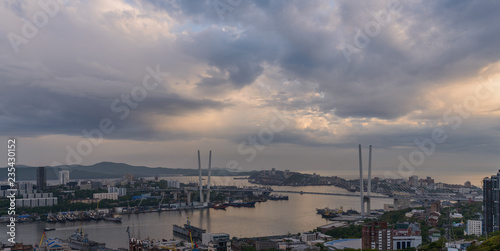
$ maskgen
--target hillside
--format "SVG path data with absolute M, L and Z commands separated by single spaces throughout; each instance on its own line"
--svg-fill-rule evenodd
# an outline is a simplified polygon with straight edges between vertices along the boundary
M 101 162 L 96 164 L 87 166 L 81 165 L 61 166 L 47 167 L 47 179 L 52 180 L 58 178 L 58 172 L 62 170 L 70 170 L 71 179 L 85 179 L 108 178 L 119 178 L 124 176 L 125 174 L 130 173 L 137 177 L 147 177 L 175 175 L 192 176 L 197 176 L 199 171 L 196 169 L 190 169 L 170 168 L 158 167 L 154 168 L 142 166 L 134 166 L 122 163 L 106 162 Z M 16 176 L 17 180 L 36 180 L 36 173 L 37 167 L 18 165 L 20 166 L 16 166 Z M 212 176 L 232 176 L 249 175 L 253 172 L 231 172 L 221 168 L 212 168 Z M 1 177 L 7 177 L 7 167 L 0 168 L 0 173 Z M 207 175 L 208 170 L 202 170 L 203 175 Z

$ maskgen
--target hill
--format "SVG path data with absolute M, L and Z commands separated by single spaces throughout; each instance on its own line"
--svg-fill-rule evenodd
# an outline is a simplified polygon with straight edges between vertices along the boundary
M 124 176 L 125 174 L 130 173 L 137 177 L 148 177 L 176 175 L 189 176 L 198 176 L 198 169 L 187 169 L 173 168 L 157 167 L 155 168 L 143 166 L 134 166 L 123 163 L 105 162 L 101 162 L 93 165 L 79 165 L 46 167 L 47 171 L 47 179 L 51 180 L 58 179 L 58 173 L 62 170 L 69 170 L 71 179 L 88 179 L 111 178 L 119 178 Z M 37 167 L 17 165 L 16 168 L 16 180 L 36 180 Z M 244 176 L 249 175 L 254 172 L 235 172 L 220 168 L 212 168 L 212 176 Z M 1 177 L 7 177 L 7 167 L 0 168 Z M 202 174 L 206 176 L 209 170 L 202 170 Z

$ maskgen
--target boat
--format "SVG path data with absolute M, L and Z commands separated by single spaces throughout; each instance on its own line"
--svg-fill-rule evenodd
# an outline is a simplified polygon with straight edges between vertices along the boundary
M 329 211 L 326 212 L 320 215 L 322 215 L 322 218 L 332 218 L 340 216 L 336 213 Z
M 47 216 L 47 220 L 45 220 L 49 223 L 56 223 L 57 221 L 57 219 L 54 215 L 50 214 Z
M 232 201 L 233 202 L 229 202 L 227 205 L 235 207 L 241 207 L 242 205 L 242 201 Z
M 221 209 L 225 210 L 227 206 L 228 205 L 222 204 L 217 204 L 215 205 L 211 208 L 217 209 Z
M 321 209 L 317 208 L 316 210 L 318 215 L 319 214 L 324 214 L 325 212 L 331 210 L 327 207 Z
M 287 200 L 289 199 L 288 196 L 278 195 L 270 195 L 269 198 L 271 200 Z
M 109 221 L 117 222 L 121 223 L 122 219 L 122 217 L 118 214 L 114 214 L 113 216 L 109 217 L 104 217 L 104 220 Z
M 321 213 L 322 217 L 325 218 L 332 218 L 341 216 L 343 212 L 343 208 L 342 207 L 339 209 L 333 209 L 325 208 L 323 213 Z
M 255 207 L 256 202 L 254 201 L 252 202 L 245 202 L 241 203 L 241 206 L 246 207 Z
M 93 251 L 105 249 L 105 243 L 100 243 L 93 241 L 92 241 L 87 238 L 88 234 L 85 234 L 82 227 L 80 227 L 67 239 L 62 241 L 68 244 L 72 249 L 83 250 L 88 250 Z
M 43 229 L 45 232 L 49 231 L 53 231 L 57 229 L 53 228 L 49 228 L 47 227 Z

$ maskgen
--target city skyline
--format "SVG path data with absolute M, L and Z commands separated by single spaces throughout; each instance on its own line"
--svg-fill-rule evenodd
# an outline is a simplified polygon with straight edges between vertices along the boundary
M 68 2 L 48 6 L 34 2 L 9 1 L 0 7 L 2 17 L 0 43 L 0 86 L 4 91 L 0 93 L 0 139 L 17 138 L 18 164 L 41 166 L 80 164 L 87 165 L 107 161 L 154 167 L 197 168 L 196 150 L 202 150 L 202 159 L 206 162 L 209 150 L 213 150 L 212 166 L 244 171 L 276 168 L 297 171 L 358 171 L 357 144 L 362 143 L 366 152 L 369 144 L 374 146 L 373 170 L 387 177 L 432 176 L 439 172 L 461 175 L 482 175 L 479 180 L 498 169 L 498 139 L 500 53 L 497 48 L 500 37 L 497 27 L 499 4 L 482 2 L 412 2 L 293 1 L 268 3 L 240 1 L 222 7 L 211 1 L 197 2 L 117 1 L 102 2 Z M 0 149 L 7 152 L 4 143 Z

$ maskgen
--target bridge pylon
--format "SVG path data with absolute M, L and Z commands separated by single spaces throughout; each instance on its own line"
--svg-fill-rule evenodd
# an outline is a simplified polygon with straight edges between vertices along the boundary
M 359 157 L 360 185 L 360 189 L 361 211 L 361 215 L 364 219 L 365 215 L 365 211 L 368 215 L 370 215 L 371 209 L 371 177 L 372 149 L 372 145 L 369 145 L 369 153 L 368 172 L 367 189 L 367 193 L 365 197 L 364 192 L 364 181 L 363 177 L 362 156 L 362 148 L 360 143 L 359 146 Z M 366 204 L 366 209 L 365 206 L 365 202 Z

